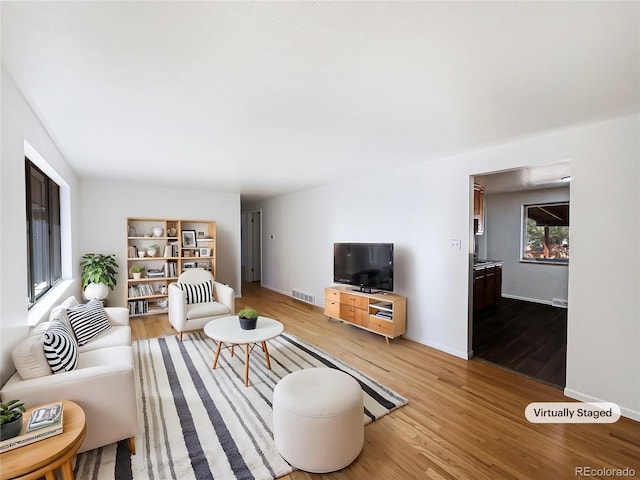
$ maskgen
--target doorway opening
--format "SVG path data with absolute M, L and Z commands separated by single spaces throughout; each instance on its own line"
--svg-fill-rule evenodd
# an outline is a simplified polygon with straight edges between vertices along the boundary
M 241 251 L 242 261 L 242 280 L 246 282 L 261 282 L 261 257 L 262 247 L 261 240 L 262 236 L 261 217 L 261 210 L 248 211 L 242 214 L 242 223 L 241 239 L 242 247 Z
M 566 181 L 570 174 L 570 165 L 567 161 L 555 164 L 480 174 L 471 177 L 470 186 L 483 194 L 481 212 L 482 229 L 474 228 L 470 269 L 470 284 L 473 289 L 469 301 L 470 322 L 469 327 L 473 358 L 494 364 L 559 388 L 564 388 L 566 381 L 566 361 L 569 255 L 570 249 L 569 218 L 566 214 L 566 238 L 561 239 L 566 257 L 563 261 L 553 258 L 530 258 L 539 246 L 532 244 L 531 229 L 535 227 L 544 232 L 550 231 L 542 215 L 536 216 L 537 225 L 533 225 L 527 214 L 531 205 L 570 202 L 570 183 Z M 542 246 L 540 255 L 549 255 L 548 233 Z M 477 207 L 471 214 L 470 225 L 477 225 L 479 212 Z M 494 302 L 478 302 L 489 294 Z M 564 222 L 555 218 L 556 226 Z

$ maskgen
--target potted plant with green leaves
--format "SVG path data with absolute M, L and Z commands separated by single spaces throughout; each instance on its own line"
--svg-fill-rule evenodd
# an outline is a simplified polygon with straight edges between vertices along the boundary
M 108 255 L 90 253 L 83 255 L 80 265 L 82 268 L 82 285 L 84 293 L 84 297 L 88 300 L 95 299 L 102 300 L 107 297 L 109 289 L 113 290 L 116 284 L 116 278 L 118 265 L 115 260 L 115 254 Z
M 132 275 L 134 279 L 140 279 L 142 274 L 144 270 L 144 267 L 140 265 L 136 264 L 134 264 L 131 268 Z
M 259 316 L 258 312 L 254 309 L 250 308 L 244 308 L 239 311 L 238 315 L 240 323 L 240 327 L 245 330 L 251 330 L 256 328 L 258 316 Z
M 24 404 L 18 400 L 11 400 L 6 403 L 0 403 L 0 440 L 5 440 L 17 436 L 21 430 L 23 413 L 25 410 Z

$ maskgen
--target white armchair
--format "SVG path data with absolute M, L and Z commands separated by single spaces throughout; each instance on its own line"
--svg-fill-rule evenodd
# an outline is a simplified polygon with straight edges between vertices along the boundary
M 202 329 L 209 321 L 219 317 L 229 316 L 235 314 L 235 296 L 234 291 L 231 287 L 215 281 L 210 272 L 201 268 L 193 268 L 187 270 L 179 276 L 178 282 L 169 285 L 169 322 L 178 333 L 181 342 L 183 332 L 188 331 Z M 212 296 L 208 299 L 208 289 L 206 283 L 212 281 Z

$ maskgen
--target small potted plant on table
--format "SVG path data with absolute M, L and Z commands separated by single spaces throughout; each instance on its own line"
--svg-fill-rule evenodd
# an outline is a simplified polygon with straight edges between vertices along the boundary
M 244 308 L 239 311 L 238 315 L 240 323 L 240 327 L 245 330 L 251 330 L 256 328 L 257 323 L 258 313 L 255 309 L 249 308 Z
M 17 436 L 21 430 L 23 413 L 25 410 L 24 404 L 17 400 L 11 400 L 6 403 L 0 403 L 0 440 L 5 440 Z

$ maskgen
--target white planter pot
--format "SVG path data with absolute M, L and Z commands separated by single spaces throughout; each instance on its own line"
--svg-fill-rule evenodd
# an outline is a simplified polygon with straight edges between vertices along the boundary
M 141 278 L 141 274 L 143 273 L 140 272 L 134 272 L 132 273 L 133 279 L 139 279 Z
M 95 299 L 99 300 L 103 300 L 107 297 L 109 290 L 107 285 L 103 283 L 94 283 L 87 285 L 83 293 L 85 300 L 91 300 Z

